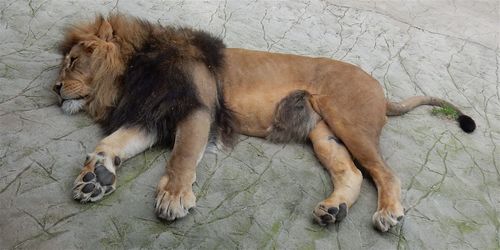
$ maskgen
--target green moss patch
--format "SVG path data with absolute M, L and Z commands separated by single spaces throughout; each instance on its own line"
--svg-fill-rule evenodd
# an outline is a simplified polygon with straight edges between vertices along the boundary
M 459 114 L 455 109 L 450 106 L 446 106 L 442 107 L 434 107 L 431 112 L 433 114 L 431 115 L 442 116 L 451 119 L 455 120 L 458 118 Z

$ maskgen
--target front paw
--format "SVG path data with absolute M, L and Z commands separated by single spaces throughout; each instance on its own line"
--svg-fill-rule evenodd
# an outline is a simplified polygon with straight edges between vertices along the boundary
M 116 177 L 114 173 L 114 166 L 110 159 L 103 153 L 93 154 L 88 155 L 84 168 L 74 182 L 73 191 L 73 198 L 83 203 L 88 202 L 94 202 L 100 200 L 106 195 L 112 193 L 116 188 Z
M 172 182 L 169 182 L 169 177 L 163 176 L 158 185 L 157 190 L 155 208 L 155 212 L 158 217 L 164 219 L 171 221 L 186 216 L 191 208 L 195 207 L 196 202 L 196 198 L 194 194 L 190 183 L 184 183 L 177 185 Z

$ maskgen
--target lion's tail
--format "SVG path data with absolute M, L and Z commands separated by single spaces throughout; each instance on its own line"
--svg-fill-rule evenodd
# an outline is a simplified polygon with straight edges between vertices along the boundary
M 397 116 L 402 115 L 414 109 L 419 106 L 424 105 L 437 106 L 447 110 L 451 110 L 460 126 L 463 131 L 470 133 L 474 131 L 476 127 L 474 120 L 470 117 L 464 114 L 454 105 L 449 102 L 435 97 L 423 96 L 415 96 L 404 100 L 400 102 L 395 102 L 387 101 L 386 104 L 387 108 L 386 115 L 389 116 Z

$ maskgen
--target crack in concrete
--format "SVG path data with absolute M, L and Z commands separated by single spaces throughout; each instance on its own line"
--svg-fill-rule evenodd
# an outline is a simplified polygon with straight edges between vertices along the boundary
M 500 75 L 499 77 L 500 68 L 499 55 L 497 54 L 495 55 L 496 67 L 495 73 L 496 79 L 496 95 L 499 102 L 500 100 Z
M 55 137 L 51 137 L 50 139 L 56 141 L 64 139 L 67 137 L 72 135 L 73 133 L 81 131 L 83 129 L 90 127 L 96 126 L 97 125 L 93 123 L 89 123 L 89 124 L 82 127 L 79 127 L 72 130 L 60 136 Z
M 27 92 L 35 87 L 38 87 L 38 85 L 32 86 L 33 83 L 41 77 L 41 75 L 52 70 L 56 69 L 59 66 L 50 66 L 45 68 L 29 82 L 28 83 L 19 93 L 11 97 L 0 101 L 0 104 L 3 104 L 18 97 L 23 95 Z
M 466 44 L 465 42 L 464 42 L 460 49 L 455 53 L 451 55 L 451 56 L 447 65 L 446 69 L 449 76 L 454 86 L 460 94 L 461 95 L 466 99 L 469 104 L 470 107 L 475 110 L 477 114 L 484 118 L 484 117 L 479 110 L 478 111 L 470 100 L 460 88 L 455 79 L 451 73 L 450 69 L 454 56 L 460 54 L 463 50 Z
M 118 237 L 119 242 L 121 245 L 122 249 L 125 249 L 125 243 L 124 245 L 125 238 L 122 231 L 118 225 L 117 226 L 116 218 L 112 217 L 110 220 L 113 227 Z
M 118 5 L 120 0 L 116 0 L 114 5 L 110 11 L 110 12 L 114 12 L 116 9 L 116 12 L 120 12 L 119 11 Z
M 267 49 L 267 51 L 271 51 L 273 46 L 274 46 L 284 40 L 286 36 L 293 28 L 299 24 L 304 20 L 304 16 L 307 12 L 307 10 L 311 4 L 310 0 L 309 2 L 305 3 L 306 5 L 304 8 L 303 12 L 299 15 L 297 19 L 292 22 L 291 24 L 277 40 L 270 39 L 272 40 L 272 42 Z
M 412 188 L 419 174 L 423 171 L 425 166 L 426 166 L 429 161 L 431 152 L 433 152 L 434 149 L 443 137 L 446 132 L 444 132 L 439 135 L 439 136 L 434 142 L 430 148 L 428 149 L 424 158 L 424 160 L 415 174 L 413 174 L 408 186 L 406 189 L 406 194 Z
M 399 19 L 390 15 L 385 14 L 377 11 L 371 10 L 367 10 L 365 9 L 352 7 L 344 5 L 334 4 L 330 4 L 332 5 L 341 8 L 348 8 L 360 11 L 372 13 L 380 15 L 396 21 L 400 23 L 405 24 L 412 27 L 413 28 L 424 32 L 436 35 L 445 36 L 443 37 L 455 39 L 467 42 L 468 43 L 477 45 L 488 50 L 496 50 L 493 48 L 491 48 L 478 42 L 472 41 L 468 39 L 446 34 L 433 31 L 417 26 L 405 21 Z
M 226 35 L 227 27 L 227 25 L 232 16 L 237 10 L 235 10 L 229 13 L 229 16 L 227 13 L 227 0 L 224 0 L 223 11 L 224 16 L 223 19 L 222 30 L 220 34 L 218 35 L 223 39 L 225 39 Z
M 267 165 L 262 172 L 258 175 L 256 179 L 248 185 L 242 189 L 233 191 L 228 194 L 222 201 L 208 212 L 208 214 L 212 214 L 224 204 L 228 201 L 226 200 L 231 200 L 235 197 L 241 193 L 248 191 L 250 188 L 255 187 L 258 182 L 260 182 L 261 179 L 264 174 L 265 173 L 271 168 L 274 157 L 286 147 L 284 145 L 283 147 L 272 154 Z
M 59 182 L 59 180 L 52 176 L 52 173 L 53 167 L 55 164 L 55 162 L 53 162 L 49 168 L 51 170 L 49 170 L 46 168 L 39 162 L 30 158 L 38 167 L 45 171 L 45 172 L 50 179 L 51 179 L 55 182 Z
M 363 25 L 365 21 L 365 19 L 364 19 L 359 23 L 361 31 L 361 33 L 360 34 L 356 36 L 354 43 L 352 45 L 346 52 L 339 60 L 343 60 L 353 49 L 357 44 L 359 40 L 359 38 L 365 34 L 368 30 L 365 25 L 365 29 L 363 31 Z
M 339 45 L 336 48 L 331 54 L 331 55 L 328 57 L 333 58 L 340 49 L 342 47 L 344 39 L 343 34 L 344 28 L 342 24 L 342 21 L 346 15 L 349 10 L 347 7 L 342 15 L 342 16 L 339 17 L 334 14 L 333 13 L 332 11 L 328 9 L 327 11 L 328 11 L 333 15 L 337 17 L 338 17 L 338 19 L 337 21 L 340 27 L 340 31 L 338 33 L 340 37 Z
M 446 163 L 446 159 L 449 152 L 445 152 L 444 156 L 442 156 L 443 165 L 444 167 L 444 173 L 434 172 L 442 176 L 442 178 L 430 186 L 429 190 L 419 197 L 416 202 L 407 209 L 408 212 L 419 205 L 422 201 L 429 197 L 432 194 L 436 192 L 440 189 L 444 182 L 447 174 L 448 172 L 448 168 Z M 438 151 L 437 153 L 441 156 L 441 155 Z
M 267 9 L 266 9 L 264 14 L 262 18 L 260 19 L 260 23 L 263 34 L 263 39 L 266 43 L 267 50 L 269 51 L 270 47 L 270 44 L 266 37 L 266 32 L 265 27 L 263 23 L 263 21 L 267 15 Z
M 9 183 L 8 182 L 6 186 L 0 190 L 0 194 L 1 194 L 7 190 L 14 182 L 21 178 L 22 174 L 23 174 L 29 169 L 30 169 L 33 163 L 32 163 L 26 167 L 15 176 L 13 180 L 12 179 Z

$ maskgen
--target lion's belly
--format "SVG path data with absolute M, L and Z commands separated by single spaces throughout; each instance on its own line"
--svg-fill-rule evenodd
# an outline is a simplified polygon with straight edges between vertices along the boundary
M 310 61 L 314 59 L 291 55 L 277 54 L 239 49 L 226 49 L 226 65 L 228 65 L 223 75 L 223 80 L 224 98 L 229 107 L 235 112 L 237 129 L 240 133 L 251 136 L 264 137 L 268 135 L 268 130 L 272 122 L 274 112 L 277 104 L 292 91 L 301 89 L 310 91 L 311 80 L 305 72 L 312 72 L 314 67 Z
M 268 130 L 271 125 L 277 103 L 291 92 L 298 89 L 305 89 L 299 84 L 279 84 L 257 83 L 235 86 L 225 86 L 224 90 L 225 94 L 225 99 L 228 107 L 234 111 L 238 132 L 250 136 L 265 137 L 269 134 Z
M 229 107 L 235 111 L 237 128 L 240 133 L 252 136 L 264 137 L 268 135 L 268 130 L 271 125 L 276 104 L 294 90 L 305 90 L 312 94 L 320 94 L 330 98 L 329 105 L 341 107 L 335 115 L 349 117 L 349 119 L 363 119 L 376 116 L 378 120 L 385 121 L 385 98 L 381 87 L 375 79 L 356 66 L 338 61 L 328 59 L 262 52 L 240 49 L 225 49 L 226 64 L 222 77 L 224 97 Z

